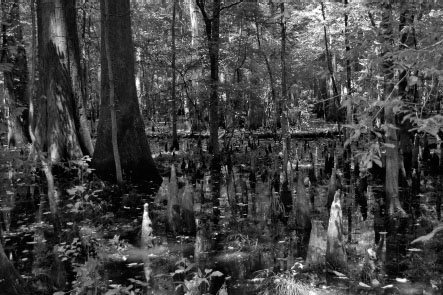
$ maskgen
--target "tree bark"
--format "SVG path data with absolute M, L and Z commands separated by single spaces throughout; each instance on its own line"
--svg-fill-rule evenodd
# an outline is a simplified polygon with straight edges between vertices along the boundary
M 92 154 L 92 145 L 87 127 L 84 123 L 86 119 L 83 106 L 82 83 L 80 79 L 80 70 L 79 49 L 76 22 L 75 0 L 62 1 L 58 0 L 37 0 L 38 41 L 39 71 L 40 74 L 37 93 L 38 105 L 35 110 L 36 120 L 34 132 L 35 140 L 33 149 L 39 148 L 41 152 L 47 152 L 51 163 L 60 161 Z
M 133 44 L 131 28 L 130 9 L 130 0 L 117 1 L 101 0 L 100 4 L 102 17 L 101 34 L 101 95 L 100 118 L 98 126 L 98 133 L 96 146 L 93 157 L 92 165 L 96 170 L 97 175 L 103 179 L 115 181 L 116 177 L 114 157 L 112 149 L 111 122 L 111 108 L 109 100 L 110 90 L 109 67 L 114 74 L 114 86 L 116 103 L 118 144 L 122 169 L 126 180 L 148 185 L 148 188 L 156 190 L 162 181 L 151 155 L 149 144 L 145 132 L 145 128 L 140 113 L 136 94 Z M 107 60 L 107 51 L 104 42 L 105 36 L 109 36 L 109 52 L 111 63 Z M 106 16 L 109 16 L 108 26 L 105 22 Z

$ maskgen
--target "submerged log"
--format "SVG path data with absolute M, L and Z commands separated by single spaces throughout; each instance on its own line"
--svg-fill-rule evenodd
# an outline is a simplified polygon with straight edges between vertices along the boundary
M 321 220 L 312 220 L 312 225 L 309 242 L 307 253 L 306 262 L 306 266 L 311 269 L 318 269 L 323 268 L 325 264 L 326 246 L 327 248 L 326 237 L 326 232 L 322 224 Z
M 327 235 L 326 263 L 329 268 L 342 272 L 347 272 L 347 257 L 345 249 L 345 243 L 343 235 L 343 220 L 341 204 L 340 197 L 341 193 L 340 190 L 337 190 L 334 197 L 334 201 L 332 202 L 329 220 Z

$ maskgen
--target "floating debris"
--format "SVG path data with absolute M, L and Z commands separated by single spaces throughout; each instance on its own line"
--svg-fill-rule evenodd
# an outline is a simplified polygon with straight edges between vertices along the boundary
M 395 287 L 391 284 L 381 287 L 383 289 L 391 288 Z

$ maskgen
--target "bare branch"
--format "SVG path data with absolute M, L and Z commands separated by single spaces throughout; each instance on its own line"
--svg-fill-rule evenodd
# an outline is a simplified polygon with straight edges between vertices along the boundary
M 219 15 L 223 10 L 228 9 L 232 7 L 242 3 L 244 1 L 242 0 L 239 1 L 226 6 L 220 8 L 219 13 L 218 11 Z

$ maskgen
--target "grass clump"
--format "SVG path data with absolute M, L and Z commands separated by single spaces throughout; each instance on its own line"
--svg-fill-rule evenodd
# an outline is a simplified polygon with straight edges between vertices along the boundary
M 259 289 L 258 295 L 314 295 L 318 293 L 314 289 L 314 288 L 307 284 L 296 279 L 292 274 L 288 273 L 284 273 L 280 274 L 275 274 L 268 277 L 264 279 Z

